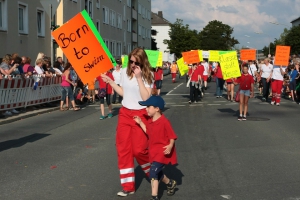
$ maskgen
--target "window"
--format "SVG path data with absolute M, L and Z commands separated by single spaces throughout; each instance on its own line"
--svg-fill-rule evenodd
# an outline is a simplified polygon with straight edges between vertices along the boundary
M 123 10 L 123 18 L 125 22 L 126 14 L 126 5 L 124 3 Z
M 146 28 L 142 27 L 142 37 L 145 38 L 145 29 Z
M 19 33 L 28 34 L 28 6 L 26 4 L 20 3 L 19 2 L 18 13 L 18 23 Z
M 38 9 L 37 12 L 37 32 L 38 36 L 45 36 L 45 14 L 43 10 L 42 9 Z
M 107 7 L 103 7 L 103 23 L 108 24 L 109 24 L 109 9 Z
M 116 54 L 118 54 L 115 56 L 121 56 L 122 47 L 122 43 L 120 42 L 118 42 L 117 45 L 117 50 Z
M 98 32 L 100 33 L 100 20 L 96 20 L 96 24 L 95 24 Z
M 128 19 L 127 22 L 127 31 L 130 32 L 131 32 L 131 19 Z
M 131 0 L 127 0 L 127 6 L 130 7 L 131 7 Z
M 6 22 L 7 14 L 7 1 L 3 0 L 0 0 L 0 30 L 5 30 L 7 29 L 6 25 L 7 21 Z
M 138 4 L 138 13 L 141 14 L 142 12 L 141 4 Z
M 112 10 L 110 11 L 111 17 L 111 25 L 114 27 L 116 27 L 116 12 Z
M 151 14 L 149 10 L 147 11 L 148 15 L 147 17 L 149 21 L 150 19 L 151 21 Z
M 142 17 L 145 18 L 145 13 L 146 11 L 144 6 L 142 6 Z
M 128 55 L 131 51 L 131 44 L 129 43 L 128 42 L 127 49 Z
M 92 0 L 85 0 L 85 9 L 88 13 L 91 18 L 93 18 L 93 4 Z
M 122 15 L 120 14 L 118 14 L 117 23 L 117 28 L 122 29 Z
M 143 26 L 139 25 L 138 34 L 140 37 L 142 34 L 142 27 Z
M 100 0 L 96 0 L 96 8 L 99 9 L 100 9 Z
M 109 40 L 105 40 L 105 45 L 106 43 L 107 48 L 109 48 Z
M 116 42 L 114 41 L 110 42 L 112 43 L 112 47 L 111 52 L 113 56 L 116 56 Z
M 126 31 L 124 29 L 124 35 L 123 33 L 124 39 L 124 43 L 126 43 Z

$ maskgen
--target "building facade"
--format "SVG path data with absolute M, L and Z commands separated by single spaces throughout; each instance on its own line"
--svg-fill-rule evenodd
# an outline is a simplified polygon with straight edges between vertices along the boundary
M 299 26 L 300 24 L 300 17 L 292 21 L 291 21 L 293 28 L 295 26 Z
M 172 62 L 174 59 L 174 55 L 171 55 L 167 44 L 164 44 L 164 40 L 168 40 L 171 38 L 169 37 L 170 25 L 169 27 L 170 22 L 163 17 L 163 12 L 159 10 L 157 14 L 153 12 L 151 14 L 152 21 L 151 21 L 153 33 L 154 32 L 156 33 L 153 35 L 152 36 L 157 44 L 157 47 L 159 51 L 163 52 L 163 61 L 168 61 Z
M 0 59 L 6 54 L 18 53 L 21 56 L 28 56 L 33 60 L 32 65 L 36 59 L 38 53 L 42 52 L 50 56 L 51 54 L 51 46 L 50 19 L 45 10 L 39 1 L 25 0 L 0 0 Z
M 49 56 L 51 55 L 51 43 L 53 44 L 50 27 L 53 25 L 61 26 L 81 11 L 85 9 L 89 14 L 100 34 L 114 57 L 119 58 L 124 54 L 129 54 L 133 48 L 140 47 L 147 49 L 151 49 L 151 0 L 61 0 L 56 10 L 52 10 L 55 14 L 50 24 L 50 18 L 45 9 L 40 2 L 40 0 L 0 0 L 0 57 L 8 53 L 18 53 L 22 56 L 29 56 L 34 60 L 39 52 L 42 52 Z M 54 42 L 52 50 L 54 58 L 60 56 L 66 60 L 61 50 Z

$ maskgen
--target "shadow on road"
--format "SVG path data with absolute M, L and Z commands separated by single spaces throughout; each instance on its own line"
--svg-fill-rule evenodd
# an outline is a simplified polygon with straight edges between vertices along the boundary
M 29 142 L 31 143 L 44 138 L 50 135 L 51 134 L 46 134 L 37 133 L 24 137 L 18 139 L 10 140 L 2 142 L 0 142 L 0 152 L 13 148 L 17 148 L 22 146 Z

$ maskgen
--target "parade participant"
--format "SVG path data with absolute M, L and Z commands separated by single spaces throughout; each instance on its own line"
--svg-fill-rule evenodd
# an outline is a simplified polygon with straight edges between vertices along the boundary
M 216 98 L 221 98 L 223 93 L 224 82 L 221 68 L 219 62 L 216 62 L 216 66 L 214 70 L 215 71 L 216 81 Z
M 157 94 L 160 95 L 160 92 L 162 87 L 163 75 L 163 71 L 161 67 L 156 67 L 158 68 L 155 68 L 154 76 L 155 84 L 157 90 Z
M 270 62 L 269 58 L 265 58 L 267 59 L 264 59 L 264 64 L 262 65 L 261 66 L 260 74 L 263 86 L 263 96 L 262 100 L 264 101 L 268 101 L 270 87 L 272 74 L 273 68 L 273 66 Z
M 113 76 L 116 84 L 119 86 L 120 86 L 121 72 L 122 62 L 120 60 L 116 60 L 117 64 L 115 69 L 112 73 Z M 117 93 L 115 92 L 114 91 L 112 103 L 115 104 L 117 103 L 116 101 L 117 97 Z M 123 102 L 122 101 L 122 96 L 120 95 L 118 95 L 118 103 L 119 103 Z
M 88 103 L 95 104 L 95 81 L 93 80 L 91 81 L 89 81 L 88 84 Z
M 164 166 L 170 164 L 174 165 L 177 164 L 177 159 L 175 145 L 175 141 L 177 137 L 169 121 L 162 113 L 165 103 L 163 99 L 159 96 L 151 96 L 148 100 L 138 102 L 143 106 L 147 106 L 146 110 L 150 118 L 146 124 L 141 120 L 139 116 L 134 117 L 135 122 L 140 125 L 144 132 L 148 135 L 149 139 L 149 160 L 151 164 L 150 171 L 150 178 L 151 182 L 152 196 L 151 200 L 158 200 L 158 194 L 159 180 L 165 183 L 167 187 L 167 195 L 170 196 L 174 194 L 176 185 L 177 185 L 176 181 L 168 178 L 163 172 Z
M 170 67 L 170 69 L 172 77 L 172 81 L 174 84 L 176 80 L 176 76 L 178 69 L 177 65 L 175 61 L 173 61 L 173 63 Z
M 145 106 L 142 106 L 137 102 L 142 101 L 146 101 L 150 96 L 152 91 L 153 77 L 147 55 L 142 48 L 135 48 L 129 55 L 129 62 L 127 68 L 122 69 L 121 76 L 120 87 L 109 77 L 103 74 L 101 76 L 103 80 L 111 85 L 115 92 L 122 96 L 123 96 L 122 107 L 119 112 L 119 116 L 118 121 L 116 137 L 116 144 L 118 156 L 118 165 L 120 172 L 121 183 L 123 190 L 117 193 L 118 196 L 127 196 L 135 192 L 135 190 L 134 157 L 148 177 L 149 175 L 150 165 L 148 151 L 148 142 L 147 137 L 139 125 L 132 120 L 134 116 L 139 116 L 143 122 L 146 122 L 147 113 Z
M 234 99 L 234 85 L 232 80 L 231 79 L 227 79 L 226 81 L 227 85 L 227 97 L 228 101 L 232 101 L 233 103 Z
M 198 68 L 201 79 L 199 83 L 199 88 L 198 86 L 200 96 L 201 96 L 202 99 L 203 97 L 203 76 L 205 69 L 204 65 L 201 63 L 199 63 L 198 67 L 196 68 Z
M 298 71 L 296 70 L 295 69 L 295 65 L 291 65 L 291 71 L 289 73 L 290 82 L 289 84 L 289 88 L 291 92 L 291 97 L 293 102 L 295 102 L 296 92 L 296 79 L 298 75 Z
M 113 116 L 112 112 L 111 95 L 115 93 L 114 92 L 111 86 L 112 85 L 110 85 L 102 80 L 101 76 L 99 76 L 96 78 L 99 84 L 98 95 L 98 96 L 100 100 L 100 109 L 101 115 L 99 119 L 102 120 L 106 118 L 104 112 L 104 99 L 106 99 L 107 107 L 108 105 L 109 112 L 107 116 L 107 118 L 112 118 Z M 108 78 L 109 77 L 113 82 L 114 80 L 113 76 L 110 70 L 105 73 L 105 74 Z
M 280 104 L 281 98 L 281 94 L 283 82 L 284 77 L 283 77 L 286 73 L 285 71 L 286 67 L 284 68 L 281 66 L 275 66 L 274 64 L 272 74 L 272 81 L 271 85 L 272 89 L 272 96 L 271 105 L 275 105 L 275 103 L 278 107 Z
M 254 80 L 256 80 L 257 74 L 257 68 L 253 61 L 251 59 L 249 62 L 249 66 L 248 73 L 252 76 Z
M 203 67 L 204 65 L 204 70 L 202 78 L 204 83 L 204 89 L 207 90 L 207 84 L 208 76 L 210 76 L 210 67 L 207 61 L 205 59 L 202 63 Z
M 241 77 L 237 79 L 236 83 L 233 78 L 231 79 L 232 81 L 235 85 L 238 84 L 240 85 L 239 92 L 240 90 L 240 95 L 239 110 L 240 114 L 238 118 L 239 121 L 246 121 L 246 116 L 248 109 L 248 101 L 251 96 L 251 99 L 254 95 L 254 80 L 252 76 L 248 74 L 248 67 L 249 66 L 245 65 L 241 68 L 243 69 L 243 73 Z
M 190 104 L 199 101 L 198 92 L 199 83 L 201 80 L 201 76 L 196 63 L 194 63 L 192 69 L 191 67 L 188 73 L 188 74 L 190 77 L 190 85 L 189 83 L 190 91 L 190 98 L 189 102 Z

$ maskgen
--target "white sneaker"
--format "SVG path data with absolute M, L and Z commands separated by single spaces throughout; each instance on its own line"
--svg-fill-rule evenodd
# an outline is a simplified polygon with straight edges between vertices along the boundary
M 275 105 L 275 101 L 274 103 L 272 100 L 271 105 Z
M 123 190 L 117 193 L 118 197 L 119 196 L 125 197 L 131 194 L 132 194 L 136 193 L 133 191 L 131 192 Z
M 19 111 L 18 111 L 14 109 L 13 109 L 10 111 L 14 114 L 19 114 Z
M 276 103 L 277 106 L 280 106 L 280 103 Z
M 9 111 L 7 111 L 3 114 L 6 116 L 12 116 L 12 113 Z

